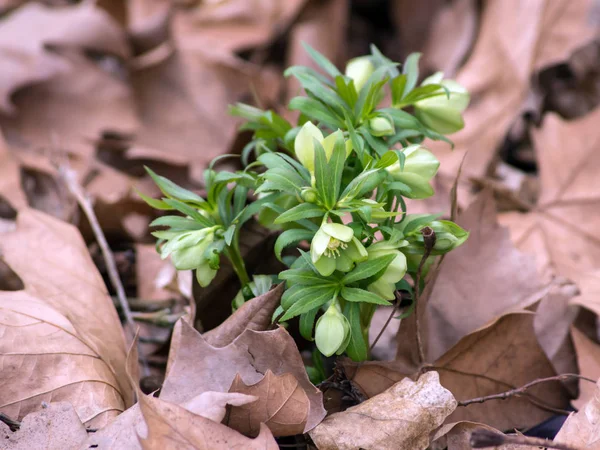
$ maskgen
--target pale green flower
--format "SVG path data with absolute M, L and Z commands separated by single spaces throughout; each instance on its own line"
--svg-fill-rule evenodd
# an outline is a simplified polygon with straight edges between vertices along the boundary
M 455 81 L 451 80 L 443 80 L 443 73 L 439 72 L 424 80 L 422 85 L 433 84 L 440 84 L 446 88 L 449 92 L 449 98 L 445 90 L 440 88 L 438 95 L 421 100 L 416 102 L 414 106 L 415 110 L 415 114 L 424 125 L 437 132 L 443 134 L 451 134 L 463 128 L 464 124 L 462 114 L 469 104 L 470 98 L 468 91 L 461 85 Z
M 311 258 L 313 263 L 321 275 L 328 276 L 332 274 L 336 269 L 346 272 L 352 269 L 354 263 L 365 260 L 368 256 L 367 251 L 359 240 L 355 238 L 352 228 L 345 225 L 334 223 L 323 223 L 313 238 L 311 245 Z
M 397 249 L 408 244 L 405 240 L 396 244 L 392 244 L 387 241 L 380 241 L 370 246 L 367 250 L 369 258 L 377 258 L 392 254 L 396 256 L 390 264 L 379 278 L 368 286 L 368 290 L 378 295 L 386 300 L 394 300 L 395 285 L 405 276 L 407 269 L 407 261 L 405 255 Z
M 159 231 L 152 233 L 157 237 L 163 239 L 167 239 L 167 241 L 162 247 L 160 253 L 162 259 L 166 259 L 170 255 L 176 270 L 191 270 L 196 269 L 196 277 L 200 285 L 203 287 L 207 286 L 215 276 L 217 271 L 211 267 L 210 259 L 206 253 L 209 247 L 214 242 L 216 226 L 202 229 L 182 232 L 166 231 Z
M 317 347 L 322 354 L 326 356 L 330 356 L 336 353 L 342 353 L 348 345 L 350 334 L 350 326 L 346 318 L 341 312 L 337 301 L 334 301 L 323 315 L 318 319 L 315 330 L 315 342 Z
M 324 138 L 322 133 L 312 122 L 308 121 L 302 126 L 295 139 L 294 144 L 294 149 L 297 157 L 301 164 L 307 168 L 312 173 L 314 173 L 314 164 L 315 156 L 314 141 L 315 139 L 322 145 L 328 161 L 331 157 L 337 138 L 344 140 L 342 131 L 338 130 Z M 352 150 L 352 145 L 351 140 L 345 140 L 346 157 L 348 157 Z
M 405 157 L 405 162 L 402 170 L 398 161 L 387 168 L 386 169 L 396 181 L 400 181 L 411 188 L 411 192 L 406 194 L 406 197 L 413 199 L 420 199 L 429 197 L 435 193 L 430 182 L 437 172 L 440 164 L 438 159 L 428 150 L 418 145 L 411 145 L 403 150 Z
M 346 67 L 345 74 L 347 76 L 353 80 L 357 92 L 361 92 L 360 91 L 374 71 L 375 67 L 368 56 L 361 56 L 353 59 L 348 62 Z

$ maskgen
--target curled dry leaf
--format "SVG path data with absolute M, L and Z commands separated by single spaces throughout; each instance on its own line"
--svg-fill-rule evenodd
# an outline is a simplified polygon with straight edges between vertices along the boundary
M 273 289 L 245 303 L 237 310 L 224 322 L 216 328 L 203 334 L 204 339 L 211 345 L 215 347 L 224 347 L 231 343 L 247 329 L 258 331 L 265 331 L 271 324 L 271 320 L 274 312 L 280 302 L 281 297 L 284 291 L 284 283 L 281 283 Z
M 229 392 L 238 392 L 257 397 L 258 401 L 241 406 L 234 405 L 229 414 L 226 424 L 244 434 L 250 436 L 257 436 L 262 423 L 266 424 L 275 436 L 285 436 L 302 434 L 306 424 L 310 407 L 310 403 L 306 393 L 292 374 L 288 373 L 278 376 L 274 375 L 271 370 L 267 370 L 264 378 L 254 385 L 247 386 L 240 376 L 236 375 Z
M 572 413 L 568 418 L 556 436 L 555 441 L 583 450 L 600 450 L 600 385 L 597 384 L 593 397 L 576 413 Z
M 0 410 L 9 416 L 20 419 L 29 413 L 38 410 L 42 401 L 70 401 L 83 423 L 95 427 L 101 426 L 133 403 L 133 395 L 125 375 L 125 353 L 123 332 L 114 306 L 79 234 L 75 228 L 42 213 L 23 208 L 18 214 L 15 231 L 2 234 L 0 249 L 5 262 L 21 279 L 26 289 L 17 291 L 0 291 L 0 307 L 2 318 L 0 348 Z
M 424 373 L 416 382 L 406 378 L 382 393 L 366 401 L 343 412 L 332 414 L 309 433 L 319 450 L 369 448 L 403 450 L 426 449 L 430 442 L 430 434 L 443 423 L 456 407 L 456 401 L 450 392 L 439 384 L 439 375 L 435 372 Z
M 9 206 L 3 208 L 0 204 L 0 218 L 10 218 L 12 210 L 17 210 L 23 207 L 27 206 L 27 199 L 24 192 L 21 187 L 21 182 L 20 169 L 17 162 L 10 153 L 7 145 L 2 134 L 0 132 L 0 203 L 7 201 Z
M 57 450 L 74 450 L 80 448 L 80 444 L 87 439 L 87 432 L 72 405 L 66 402 L 59 402 L 49 404 L 40 410 L 29 414 L 23 419 L 20 429 L 14 433 L 2 424 L 2 431 L 0 431 L 0 447 L 4 450 L 27 450 L 34 449 Z
M 600 225 L 600 191 L 594 188 L 597 184 L 597 175 L 600 168 L 600 159 L 597 149 L 600 138 L 600 130 L 597 125 L 600 118 L 600 107 L 585 116 L 572 121 L 565 121 L 555 114 L 547 114 L 541 129 L 533 130 L 532 136 L 539 164 L 541 192 L 537 203 L 529 213 L 508 213 L 500 216 L 501 222 L 509 227 L 514 241 L 519 248 L 535 255 L 539 269 L 547 277 L 558 274 L 578 282 L 587 272 L 600 268 L 600 240 L 597 235 L 597 230 Z
M 310 401 L 310 406 L 305 431 L 310 430 L 322 420 L 325 414 L 322 402 L 322 393 L 310 382 L 293 338 L 282 328 L 270 331 L 256 331 L 247 329 L 227 346 L 218 348 L 212 346 L 195 330 L 187 323 L 180 320 L 176 325 L 172 351 L 176 353 L 169 368 L 160 396 L 164 400 L 180 404 L 206 391 L 227 392 L 238 374 L 247 383 L 254 384 L 262 380 L 267 371 L 271 370 L 275 375 L 289 373 L 294 376 Z
M 152 397 L 141 396 L 139 400 L 140 408 L 148 428 L 148 434 L 146 438 L 140 438 L 142 450 L 162 450 L 169 448 L 196 450 L 228 450 L 232 449 L 247 450 L 275 450 L 279 448 L 269 429 L 263 424 L 257 438 L 251 439 L 244 436 L 232 429 L 201 416 L 194 414 L 182 407 L 175 404 Z
M 193 413 L 204 417 L 218 423 L 222 421 L 226 414 L 226 408 L 228 404 L 234 407 L 240 407 L 257 401 L 258 397 L 235 392 L 226 393 L 218 392 L 205 392 L 182 404 L 184 408 Z
M 600 380 L 600 345 L 589 338 L 574 326 L 571 330 L 571 335 L 576 355 L 580 375 L 584 376 L 591 379 L 596 380 Z M 598 389 L 591 383 L 585 380 L 580 380 L 579 387 L 579 397 L 573 401 L 573 406 L 580 410 L 586 403 L 592 399 Z
M 74 46 L 112 54 L 124 58 L 128 56 L 129 51 L 125 41 L 124 31 L 105 13 L 93 4 L 85 3 L 68 8 L 53 8 L 37 3 L 28 3 L 3 19 L 3 24 L 0 30 L 0 56 L 3 66 L 3 76 L 0 85 L 0 110 L 5 113 L 15 113 L 16 109 L 10 99 L 12 93 L 20 87 L 48 79 L 61 72 L 69 71 L 70 67 L 69 63 L 50 51 L 47 46 Z
M 536 379 L 557 375 L 537 341 L 533 326 L 534 314 L 526 312 L 506 314 L 466 336 L 433 365 L 439 372 L 442 385 L 451 391 L 459 402 L 504 392 L 521 386 Z M 569 400 L 565 390 L 559 382 L 549 382 L 536 385 L 519 397 L 513 396 L 504 400 L 492 400 L 458 407 L 448 421 L 478 421 L 502 430 L 520 427 L 528 427 L 539 423 L 554 414 L 556 409 L 564 409 L 568 407 Z

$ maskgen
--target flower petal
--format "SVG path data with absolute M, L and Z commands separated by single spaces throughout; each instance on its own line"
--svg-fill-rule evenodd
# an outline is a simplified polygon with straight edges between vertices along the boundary
M 326 223 L 321 226 L 322 230 L 330 236 L 344 242 L 349 242 L 354 235 L 353 229 L 343 224 L 331 223 Z

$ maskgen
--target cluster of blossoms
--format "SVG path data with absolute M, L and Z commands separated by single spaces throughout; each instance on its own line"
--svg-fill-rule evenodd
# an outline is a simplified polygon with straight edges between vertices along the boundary
M 439 215 L 407 214 L 405 199 L 423 199 L 435 194 L 431 182 L 439 167 L 439 160 L 421 144 L 426 138 L 439 140 L 463 127 L 462 113 L 469 103 L 469 96 L 463 87 L 439 73 L 427 78 L 418 87 L 418 54 L 410 55 L 401 71 L 374 47 L 371 55 L 350 60 L 344 74 L 313 49 L 306 48 L 327 76 L 305 67 L 291 67 L 285 74 L 298 78 L 307 96 L 293 98 L 288 108 L 301 112 L 296 127 L 276 113 L 241 104 L 232 107 L 232 113 L 247 119 L 243 128 L 253 132 L 254 137 L 241 154 L 244 169 L 237 172 L 217 172 L 210 167 L 205 174 L 206 199 L 201 197 L 149 171 L 165 195 L 162 200 L 143 198 L 154 207 L 163 210 L 176 210 L 184 214 L 161 217 L 151 224 L 169 228 L 154 232 L 162 258 L 170 256 L 178 270 L 194 269 L 200 286 L 208 286 L 218 271 L 221 254 L 228 258 L 241 281 L 242 289 L 234 301 L 234 307 L 270 288 L 273 282 L 286 282 L 286 290 L 274 318 L 284 322 L 299 316 L 301 334 L 307 339 L 316 341 L 316 347 L 326 356 L 345 352 L 356 361 L 368 358 L 367 336 L 373 313 L 378 305 L 389 305 L 398 289 L 421 289 L 404 280 L 407 274 L 414 279 L 421 263 L 454 249 L 467 239 L 468 233 L 451 221 L 439 219 Z M 275 255 L 289 267 L 280 274 L 248 276 L 239 249 L 240 232 L 244 223 L 252 218 L 279 234 L 275 246 Z M 392 99 L 390 108 L 377 108 L 388 85 Z M 425 227 L 435 233 L 435 243 L 428 249 L 422 233 Z M 410 107 L 414 114 L 403 110 Z

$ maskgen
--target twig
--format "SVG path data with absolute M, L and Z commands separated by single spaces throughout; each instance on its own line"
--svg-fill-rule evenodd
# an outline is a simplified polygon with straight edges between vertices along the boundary
M 549 440 L 525 436 L 515 435 L 506 435 L 481 428 L 473 431 L 469 442 L 472 448 L 476 448 L 497 447 L 506 444 L 510 444 L 520 446 L 524 446 L 543 447 L 548 449 L 565 450 L 577 450 L 576 448 L 569 445 L 555 442 Z
M 567 373 L 551 377 L 536 379 L 520 387 L 505 392 L 476 398 L 458 402 L 458 406 L 467 406 L 476 403 L 482 403 L 491 400 L 503 400 L 514 396 L 518 396 L 525 393 L 525 391 L 538 384 L 546 382 L 566 380 L 570 378 L 579 378 L 594 383 L 597 381 L 578 374 Z
M 15 420 L 14 420 L 2 413 L 0 413 L 0 421 L 6 424 L 12 432 L 15 432 L 20 429 L 21 423 Z
M 75 172 L 70 169 L 65 165 L 59 166 L 59 172 L 71 194 L 74 196 L 87 218 L 92 229 L 103 256 L 111 283 L 116 292 L 120 307 L 125 317 L 126 323 L 129 330 L 129 339 L 131 343 L 136 333 L 136 327 L 127 299 L 124 288 L 120 279 L 113 254 L 110 248 L 96 216 L 91 202 L 89 198 L 77 181 Z M 150 374 L 149 369 L 146 361 L 140 352 L 139 358 L 143 368 L 145 377 Z
M 397 310 L 400 304 L 402 299 L 401 298 L 397 291 L 395 291 L 394 294 L 396 298 L 396 301 L 390 314 L 382 328 L 377 336 L 371 345 L 369 349 L 369 352 L 371 352 L 382 336 L 384 332 L 388 326 Z
M 414 315 L 415 314 L 416 337 L 419 360 L 419 366 L 425 362 L 425 357 L 421 335 L 419 315 L 419 302 L 420 280 L 423 267 L 426 261 L 434 247 L 436 240 L 436 236 L 434 230 L 429 227 L 425 227 L 421 230 L 424 240 L 424 253 L 419 264 L 416 274 L 413 292 L 415 307 Z

